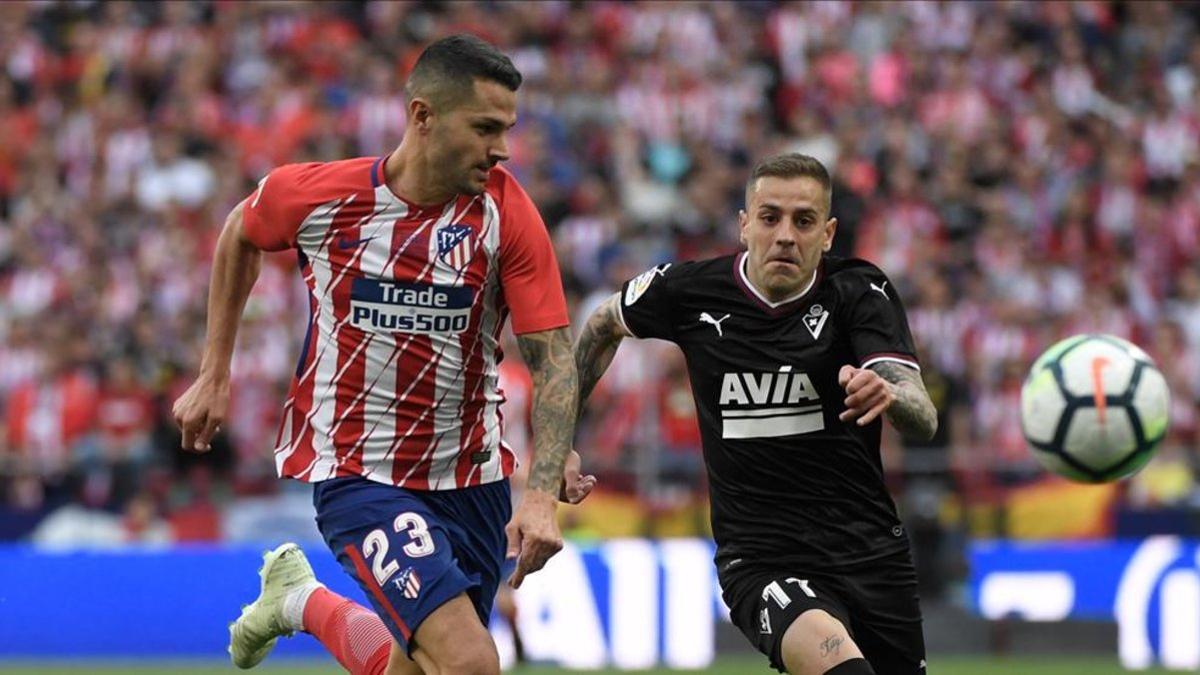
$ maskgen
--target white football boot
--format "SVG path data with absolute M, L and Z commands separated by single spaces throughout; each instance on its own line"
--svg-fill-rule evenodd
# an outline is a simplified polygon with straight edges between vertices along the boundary
M 280 636 L 290 636 L 301 627 L 293 620 L 289 622 L 284 611 L 285 601 L 292 592 L 309 592 L 320 585 L 302 550 L 295 543 L 286 543 L 265 553 L 259 573 L 261 580 L 261 591 L 256 600 L 242 609 L 241 617 L 229 625 L 230 641 L 228 649 L 234 665 L 242 669 L 248 669 L 257 665 L 271 652 Z

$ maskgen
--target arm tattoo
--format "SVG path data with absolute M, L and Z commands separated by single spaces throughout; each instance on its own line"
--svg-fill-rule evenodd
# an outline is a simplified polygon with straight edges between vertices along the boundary
M 578 379 L 571 353 L 570 329 L 566 327 L 517 336 L 518 347 L 533 379 L 532 423 L 534 450 L 527 486 L 558 495 L 565 460 L 572 446 L 576 420 L 576 402 L 578 395 Z
M 619 294 L 615 294 L 604 301 L 591 315 L 582 330 L 574 350 L 574 357 L 579 379 L 579 392 L 577 414 L 580 414 L 587 399 L 614 357 L 620 342 L 626 334 L 618 316 L 620 298 Z
M 938 426 L 937 412 L 928 395 L 919 374 L 915 369 L 892 362 L 882 361 L 869 367 L 876 372 L 884 379 L 894 385 L 895 400 L 887 410 L 886 415 L 894 427 L 905 435 L 928 440 L 935 434 Z

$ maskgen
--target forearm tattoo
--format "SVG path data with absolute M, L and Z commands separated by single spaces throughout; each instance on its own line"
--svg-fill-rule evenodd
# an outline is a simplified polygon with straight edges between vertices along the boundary
M 919 374 L 915 369 L 892 362 L 883 361 L 869 367 L 884 379 L 894 385 L 896 398 L 886 412 L 887 417 L 894 427 L 904 435 L 928 440 L 935 434 L 938 426 L 937 412 L 928 395 Z
M 602 303 L 589 318 L 582 330 L 574 350 L 574 357 L 579 379 L 579 392 L 577 414 L 582 414 L 583 406 L 614 357 L 624 332 L 617 317 L 619 296 L 613 295 Z
M 534 455 L 527 483 L 527 487 L 558 494 L 566 458 L 572 446 L 576 420 L 576 404 L 578 396 L 578 379 L 571 351 L 571 341 L 569 327 L 517 336 L 519 349 L 532 377 L 533 382 L 532 421 Z

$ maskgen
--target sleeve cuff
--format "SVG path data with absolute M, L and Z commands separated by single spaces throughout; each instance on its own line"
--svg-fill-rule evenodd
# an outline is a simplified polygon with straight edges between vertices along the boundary
M 919 372 L 922 370 L 914 357 L 903 354 L 882 353 L 870 355 L 864 359 L 859 368 L 867 368 L 874 364 L 882 362 L 893 362 L 910 367 Z
M 555 329 L 569 326 L 569 318 L 563 315 L 555 314 L 536 317 L 528 318 L 518 326 L 514 319 L 512 326 L 514 335 L 521 335 Z
M 631 330 L 626 321 L 623 312 L 623 304 L 619 297 L 616 306 L 617 312 L 616 312 L 618 320 L 625 331 L 629 336 L 640 339 L 638 335 L 633 331 Z

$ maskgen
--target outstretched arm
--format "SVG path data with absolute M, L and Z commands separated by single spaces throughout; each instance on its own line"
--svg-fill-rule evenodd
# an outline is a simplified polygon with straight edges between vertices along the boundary
M 614 357 L 620 342 L 624 337 L 631 336 L 622 323 L 619 317 L 620 294 L 614 294 L 602 302 L 585 323 L 575 347 L 574 356 L 579 378 L 578 414 L 582 412 L 583 406 Z
M 839 374 L 839 384 L 845 388 L 848 395 L 845 401 L 846 409 L 839 417 L 843 422 L 857 418 L 857 423 L 861 426 L 868 424 L 884 412 L 892 425 L 905 436 L 929 440 L 936 432 L 938 424 L 936 409 L 932 403 L 917 370 L 894 362 L 880 361 L 865 369 L 843 366 Z
M 534 456 L 525 488 L 558 495 L 564 466 L 573 441 L 576 419 L 575 401 L 578 394 L 578 377 L 571 356 L 571 343 L 569 327 L 556 329 L 517 336 L 519 349 L 533 379 L 533 396 L 531 418 L 534 446 Z
M 262 252 L 247 239 L 243 226 L 243 202 L 235 207 L 227 218 L 216 247 L 208 299 L 206 340 L 200 370 L 196 380 L 174 404 L 173 414 L 182 431 L 182 445 L 185 450 L 203 452 L 210 450 L 209 442 L 228 413 L 230 368 L 240 318 L 247 299 L 257 279 L 261 265 Z
M 571 354 L 571 339 L 568 327 L 517 335 L 518 347 L 533 379 L 532 424 L 534 449 L 532 462 L 521 501 L 506 529 L 509 558 L 518 558 L 516 569 L 508 583 L 515 588 L 520 586 L 525 575 L 541 569 L 549 558 L 564 546 L 555 516 L 557 502 L 561 494 L 570 495 L 572 485 L 564 487 L 564 467 L 573 473 L 566 480 L 576 482 L 575 490 L 580 501 L 592 487 L 579 488 L 578 457 L 571 451 L 577 414 L 575 404 L 578 394 L 578 380 Z M 587 477 L 593 485 L 595 478 Z

